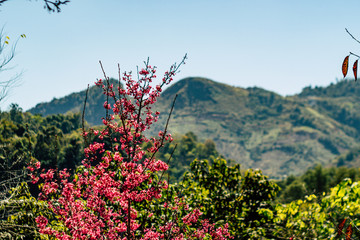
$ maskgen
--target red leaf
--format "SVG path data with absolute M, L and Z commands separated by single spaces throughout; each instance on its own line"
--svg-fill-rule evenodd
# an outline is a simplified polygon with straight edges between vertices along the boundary
M 357 72 L 358 60 L 357 60 L 354 62 L 353 69 L 355 80 L 356 82 L 357 78 Z
M 338 237 L 341 236 L 343 228 L 345 224 L 347 219 L 345 217 L 340 223 L 338 226 L 338 236 L 337 234 Z
M 347 75 L 348 70 L 349 56 L 346 56 L 343 62 L 342 69 L 342 70 L 344 77 Z
M 351 223 L 350 223 L 346 230 L 346 235 L 345 233 L 346 237 L 346 240 L 350 240 L 352 235 L 352 231 L 353 232 Z

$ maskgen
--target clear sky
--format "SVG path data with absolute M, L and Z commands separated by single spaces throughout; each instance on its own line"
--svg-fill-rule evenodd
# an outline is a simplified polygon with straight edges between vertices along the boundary
M 189 58 L 175 80 L 190 76 L 200 76 L 235 86 L 246 87 L 257 86 L 284 95 L 299 93 L 306 86 L 325 86 L 342 78 L 341 65 L 344 58 L 350 51 L 360 54 L 360 46 L 346 33 L 345 28 L 349 29 L 352 34 L 360 39 L 360 0 L 346 1 L 330 0 L 324 1 L 304 0 L 300 1 L 278 0 L 178 0 L 73 0 L 62 8 L 62 13 L 49 13 L 43 9 L 43 1 L 9 0 L 0 7 L 0 24 L 13 43 L 21 34 L 26 34 L 27 38 L 19 40 L 16 49 L 16 55 L 11 64 L 12 68 L 8 71 L 0 73 L 1 80 L 22 71 L 22 82 L 0 106 L 2 110 L 6 110 L 10 103 L 18 103 L 25 111 L 40 102 L 49 101 L 86 88 L 102 75 L 98 60 L 102 61 L 108 75 L 116 77 L 118 62 L 123 71 L 136 70 L 137 65 L 141 66 L 149 56 L 151 64 L 158 66 L 158 70 L 162 72 L 174 62 L 179 62 L 186 52 Z M 356 59 L 350 57 L 350 65 Z

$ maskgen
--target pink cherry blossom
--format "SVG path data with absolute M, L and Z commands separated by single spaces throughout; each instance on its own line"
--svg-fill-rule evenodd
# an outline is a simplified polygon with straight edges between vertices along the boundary
M 139 71 L 139 80 L 134 80 L 131 73 L 125 72 L 120 79 L 124 87 L 114 87 L 106 76 L 95 83 L 109 99 L 103 105 L 109 114 L 103 118 L 104 129 L 100 133 L 97 129 L 89 131 L 99 138 L 84 149 L 85 159 L 72 177 L 67 170 L 56 171 L 51 169 L 39 175 L 43 182 L 40 198 L 46 201 L 60 227 L 52 224 L 45 216 L 37 216 L 36 221 L 40 232 L 60 239 L 185 239 L 203 238 L 210 235 L 213 239 L 230 239 L 226 226 L 215 229 L 207 220 L 200 223 L 201 213 L 199 209 L 190 209 L 182 198 L 176 198 L 173 202 L 164 202 L 163 207 L 167 209 L 171 221 L 166 221 L 162 216 L 158 216 L 149 205 L 156 204 L 168 187 L 168 183 L 159 177 L 161 172 L 168 170 L 168 164 L 156 158 L 156 154 L 165 142 L 173 140 L 166 128 L 158 134 L 157 138 L 147 138 L 144 133 L 158 118 L 159 112 L 153 113 L 152 106 L 157 100 L 164 85 L 169 84 L 173 79 L 180 65 L 184 63 L 185 57 L 179 65 L 174 65 L 164 75 L 162 83 L 154 88 L 150 84 L 156 77 L 154 68 L 147 63 L 145 67 Z M 32 172 L 40 167 L 36 161 L 27 166 Z M 149 223 L 160 219 L 165 221 L 156 225 Z M 40 179 L 34 173 L 31 178 L 35 182 Z M 111 140 L 111 145 L 107 146 L 102 140 Z M 150 147 L 143 149 L 143 143 L 151 143 Z M 191 227 L 189 231 L 185 226 Z M 84 132 L 84 137 L 89 133 Z

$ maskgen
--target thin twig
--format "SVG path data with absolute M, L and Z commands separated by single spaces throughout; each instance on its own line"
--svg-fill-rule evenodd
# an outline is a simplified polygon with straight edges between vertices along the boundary
M 99 63 L 101 67 L 103 74 L 107 84 L 106 89 L 107 100 L 107 104 L 109 104 L 108 100 L 109 96 L 108 94 L 109 92 L 109 83 L 110 85 L 109 79 L 106 74 L 105 72 L 101 61 L 99 61 Z M 108 107 L 107 109 L 106 107 L 106 119 L 108 122 L 109 118 Z
M 127 228 L 128 239 L 130 239 L 131 230 L 130 225 L 131 221 L 130 217 L 131 219 L 131 212 L 130 208 L 131 206 L 130 197 L 128 200 L 128 217 L 127 226 L 128 230 Z
M 162 146 L 163 148 L 163 144 L 167 131 L 169 122 L 175 105 L 176 99 L 178 95 L 179 94 L 176 94 L 173 100 L 171 109 L 167 119 L 166 125 L 164 129 L 163 135 L 162 135 L 160 144 L 156 151 L 153 153 L 144 169 L 143 170 L 142 172 L 144 172 L 147 168 L 151 161 L 154 159 L 155 155 Z
M 122 98 L 125 98 L 126 101 L 126 97 L 124 96 L 122 97 L 123 94 L 120 93 L 121 83 L 121 75 L 120 64 L 118 64 L 118 68 L 119 82 L 119 89 L 118 87 L 119 98 L 120 114 L 119 114 L 122 126 L 123 126 L 124 131 L 125 135 L 126 143 L 129 149 L 130 149 L 130 144 L 128 138 L 128 133 L 127 129 L 126 124 L 124 113 L 123 105 L 121 101 L 122 101 Z M 125 154 L 127 155 L 127 161 L 130 162 L 130 153 L 127 153 L 125 150 Z M 114 99 L 116 104 L 118 104 L 117 103 L 116 99 Z
M 82 127 L 83 135 L 85 143 L 85 146 L 89 145 L 88 144 L 88 140 L 86 135 L 85 134 L 85 123 L 84 125 L 85 119 L 84 121 L 85 116 L 85 112 L 87 100 L 89 88 L 89 83 L 86 91 L 86 94 L 84 102 L 84 105 L 82 115 Z
M 119 86 L 118 91 L 119 95 L 119 99 L 121 102 L 121 96 L 120 92 L 121 84 L 121 73 L 120 64 L 118 64 L 118 88 Z
M 169 165 L 170 160 L 171 160 L 174 153 L 176 149 L 177 145 L 176 143 L 175 146 L 172 152 L 171 153 L 170 157 L 168 158 L 167 165 Z M 166 171 L 162 171 L 162 173 L 158 181 L 156 186 L 158 187 L 159 183 L 161 180 L 165 172 Z M 169 185 L 169 180 L 168 183 Z
M 179 95 L 177 94 L 176 94 L 173 100 L 172 106 L 168 117 L 167 120 L 166 125 L 164 131 L 164 136 L 165 136 L 167 131 L 169 122 L 174 108 L 177 96 Z M 162 142 L 163 144 L 163 141 Z
M 99 61 L 104 77 L 106 81 L 106 104 L 109 105 L 109 97 L 110 83 L 110 79 L 106 74 L 101 61 Z M 111 132 L 112 129 L 110 128 L 109 124 L 107 124 L 107 130 L 109 131 L 110 147 L 112 150 L 113 148 L 113 140 Z M 105 118 L 107 122 L 108 123 L 110 122 L 110 118 L 109 111 L 108 107 L 106 105 L 106 114 Z M 114 94 L 114 100 L 116 103 L 116 98 Z
M 359 58 L 360 58 L 360 56 L 351 52 L 350 51 L 350 55 L 353 55 Z
M 345 28 L 346 32 L 356 41 L 359 43 L 360 43 L 360 41 L 355 38 L 347 29 L 348 28 Z

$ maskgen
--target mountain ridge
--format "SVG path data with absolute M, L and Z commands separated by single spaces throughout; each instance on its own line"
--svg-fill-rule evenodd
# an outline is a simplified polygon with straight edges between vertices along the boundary
M 161 112 L 158 125 L 151 129 L 148 134 L 155 135 L 157 131 L 162 130 L 174 96 L 178 94 L 169 128 L 171 132 L 183 134 L 190 131 L 195 133 L 201 139 L 213 139 L 220 153 L 226 157 L 242 164 L 243 167 L 261 168 L 266 175 L 276 178 L 292 174 L 298 175 L 315 164 L 333 165 L 336 157 L 360 145 L 360 141 L 358 135 L 360 128 L 357 124 L 360 119 L 355 110 L 360 108 L 360 104 L 352 102 L 360 88 L 348 81 L 343 81 L 326 87 L 304 88 L 302 92 L 296 95 L 284 97 L 276 93 L 257 87 L 245 88 L 235 87 L 204 78 L 196 77 L 191 77 L 177 81 L 164 90 L 154 107 L 157 111 Z M 74 93 L 48 103 L 41 103 L 28 111 L 34 114 L 38 113 L 45 114 L 65 111 L 81 109 L 85 96 L 85 91 Z M 91 124 L 99 123 L 105 112 L 101 104 L 106 100 L 102 97 L 101 90 L 90 87 L 85 119 Z

